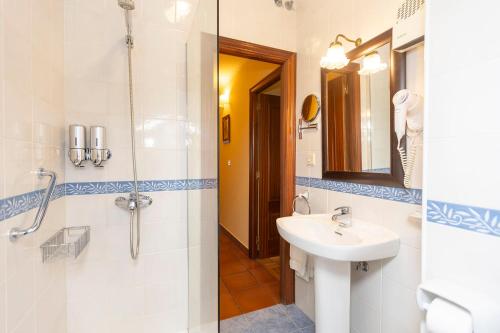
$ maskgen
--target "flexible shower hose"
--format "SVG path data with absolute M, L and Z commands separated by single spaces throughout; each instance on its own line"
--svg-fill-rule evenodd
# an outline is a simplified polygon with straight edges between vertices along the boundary
M 128 58 L 129 91 L 130 115 L 131 146 L 133 170 L 134 186 L 135 204 L 132 210 L 130 208 L 130 254 L 133 260 L 138 258 L 140 250 L 140 198 L 138 186 L 137 173 L 136 148 L 135 131 L 135 116 L 133 92 L 132 58 L 133 41 L 130 30 L 128 18 L 128 11 L 126 11 L 126 15 L 128 30 L 127 38 Z

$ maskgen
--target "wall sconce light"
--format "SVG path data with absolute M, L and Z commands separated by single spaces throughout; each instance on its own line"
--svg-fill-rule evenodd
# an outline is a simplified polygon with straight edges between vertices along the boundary
M 350 61 L 346 56 L 344 48 L 342 44 L 338 39 L 342 38 L 349 42 L 353 43 L 356 47 L 361 45 L 362 41 L 360 37 L 354 40 L 349 38 L 342 34 L 338 34 L 335 39 L 335 41 L 331 43 L 326 55 L 321 59 L 320 63 L 320 67 L 332 70 L 333 69 L 339 69 L 345 67 Z
M 223 93 L 219 96 L 219 102 L 220 106 L 224 106 L 228 104 L 229 104 L 230 94 L 230 90 L 229 88 L 225 88 Z
M 387 63 L 383 63 L 379 54 L 377 51 L 373 51 L 368 54 L 363 58 L 361 70 L 357 71 L 361 75 L 366 75 L 373 74 L 386 69 L 387 67 Z

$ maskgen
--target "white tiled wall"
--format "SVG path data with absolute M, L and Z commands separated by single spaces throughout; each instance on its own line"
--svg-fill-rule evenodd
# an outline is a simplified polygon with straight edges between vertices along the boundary
M 188 193 L 184 191 L 148 193 L 153 199 L 153 205 L 141 211 L 141 252 L 138 261 L 131 260 L 129 250 L 129 214 L 114 205 L 114 198 L 119 195 L 79 196 L 68 197 L 66 214 L 68 225 L 92 225 L 92 240 L 85 254 L 75 262 L 68 264 L 68 332 L 182 332 L 188 329 L 188 238 L 187 213 Z M 186 45 L 188 32 L 199 1 L 173 1 L 149 0 L 136 2 L 136 8 L 132 13 L 134 44 L 133 55 L 138 173 L 139 180 L 186 179 L 188 168 Z M 108 145 L 114 156 L 101 168 L 95 168 L 89 163 L 86 168 L 75 169 L 68 161 L 66 165 L 68 181 L 132 180 L 130 126 L 128 97 L 127 50 L 125 43 L 125 23 L 123 13 L 115 1 L 89 0 L 85 1 L 65 0 L 65 92 L 66 124 L 103 125 L 108 128 Z M 190 6 L 190 14 L 181 20 L 177 15 L 182 11 L 177 7 L 186 4 Z
M 3 1 L 2 20 L 2 36 L 1 105 L 0 110 L 2 130 L 0 136 L 4 144 L 2 152 L 2 180 L 4 196 L 11 196 L 31 191 L 39 187 L 38 180 L 29 171 L 41 166 L 56 171 L 63 181 L 64 171 L 62 155 L 64 115 L 63 108 L 63 52 L 62 7 L 59 1 L 44 0 L 35 2 L 27 1 Z
M 421 249 L 420 240 L 421 230 L 420 225 L 408 220 L 408 215 L 414 212 L 418 207 L 414 205 L 318 189 L 297 187 L 297 192 L 309 190 L 313 213 L 332 212 L 336 207 L 347 205 L 353 207 L 353 216 L 383 225 L 398 233 L 401 238 L 401 248 L 398 256 L 392 259 L 370 263 L 370 269 L 368 273 L 353 271 L 352 282 L 351 313 L 351 327 L 355 333 L 377 332 L 381 333 L 418 332 L 420 316 L 414 296 L 416 287 L 420 280 L 420 257 Z M 319 62 L 335 35 L 341 33 L 351 37 L 361 37 L 366 41 L 391 28 L 400 1 L 340 1 L 300 1 L 297 11 L 297 50 L 298 56 L 297 105 L 300 106 L 304 97 L 309 94 L 321 95 Z M 297 176 L 321 178 L 321 130 L 304 132 L 304 140 L 297 140 Z M 423 55 L 421 50 L 416 50 L 409 53 L 408 87 L 419 92 L 423 91 L 422 71 Z M 313 284 L 296 279 L 296 303 L 314 319 L 314 289 Z M 316 154 L 316 166 L 308 167 L 306 161 L 309 154 Z M 296 113 L 299 118 L 300 107 Z
M 56 171 L 59 184 L 65 181 L 64 163 L 63 54 L 63 2 L 57 0 L 21 1 L 0 0 L 0 198 L 8 197 L 46 187 L 47 179 L 38 180 L 30 171 L 40 167 Z M 56 231 L 65 225 L 65 199 L 59 199 L 51 203 L 44 223 L 37 233 L 13 243 L 8 240 L 8 231 L 14 227 L 27 227 L 33 223 L 36 209 L 0 222 L 0 333 L 23 332 L 37 333 L 48 332 L 66 333 L 66 290 L 65 267 L 64 263 L 42 264 L 38 247 Z
M 426 142 L 428 149 L 426 169 L 426 190 L 425 194 L 426 199 L 499 210 L 498 189 L 500 185 L 499 165 L 500 119 L 494 97 L 498 92 L 497 78 L 500 73 L 500 44 L 488 42 L 500 27 L 494 8 L 498 8 L 498 2 L 486 0 L 478 3 L 459 1 L 450 7 L 439 1 L 427 3 L 427 26 L 426 36 L 427 44 L 426 55 L 429 60 L 426 69 L 427 107 L 428 111 Z M 424 280 L 436 278 L 450 280 L 467 288 L 478 291 L 497 299 L 500 292 L 498 281 L 500 277 L 500 263 L 491 260 L 491 255 L 500 251 L 500 242 L 498 237 L 471 232 L 426 222 L 424 232 Z M 461 40 L 472 40 L 482 46 L 478 48 L 463 48 Z M 473 81 L 480 84 L 467 84 Z
M 108 145 L 114 154 L 104 168 L 89 167 L 81 169 L 73 168 L 67 160 L 68 180 L 77 181 L 124 180 L 132 177 L 131 158 L 130 120 L 128 98 L 127 50 L 125 44 L 125 23 L 123 13 L 115 1 L 92 0 L 83 2 L 72 0 L 65 2 L 65 94 L 66 124 L 101 125 L 108 127 Z M 136 131 L 139 178 L 144 179 L 186 179 L 186 57 L 185 53 L 186 33 L 185 19 L 177 24 L 168 20 L 164 13 L 175 9 L 175 1 L 138 1 L 132 15 L 135 47 L 133 51 L 134 97 L 136 116 Z M 194 9 L 196 2 L 189 2 Z
M 276 48 L 292 51 L 295 51 L 297 47 L 296 31 L 297 27 L 296 22 L 298 10 L 289 11 L 275 6 L 274 1 L 270 0 L 254 0 L 250 1 L 240 0 L 219 0 L 219 12 L 220 18 L 219 23 L 220 35 L 226 37 L 238 39 Z M 295 1 L 299 9 L 304 1 Z
M 151 207 L 142 211 L 141 238 L 141 251 L 139 260 L 133 262 L 129 253 L 129 216 L 127 212 L 114 208 L 115 193 L 98 196 L 72 196 L 67 198 L 67 220 L 69 225 L 90 225 L 92 229 L 92 238 L 88 248 L 77 261 L 68 263 L 67 270 L 68 314 L 68 332 L 179 332 L 187 329 L 187 258 L 186 193 L 182 191 L 150 193 L 155 203 Z
M 31 170 L 41 166 L 58 172 L 60 182 L 130 180 L 132 176 L 130 150 L 125 26 L 123 12 L 114 1 L 0 0 L 0 199 L 47 186 L 31 175 Z M 187 191 L 151 193 L 154 205 L 143 212 L 141 259 L 134 262 L 129 257 L 129 215 L 113 205 L 116 195 L 72 196 L 52 202 L 43 226 L 36 234 L 14 243 L 8 241 L 8 231 L 14 226 L 27 226 L 32 222 L 36 209 L 2 222 L 0 228 L 0 333 L 23 332 L 180 332 L 188 330 L 188 276 Z M 184 179 L 188 177 L 187 146 L 191 142 L 190 178 L 216 178 L 216 136 L 217 114 L 200 107 L 193 113 L 188 125 L 187 100 L 186 41 L 197 7 L 201 31 L 216 33 L 216 2 L 211 0 L 175 1 L 137 1 L 132 17 L 135 40 L 134 63 L 139 175 L 140 179 Z M 108 142 L 114 156 L 103 169 L 88 166 L 77 170 L 67 161 L 64 144 L 68 125 L 73 123 L 108 126 Z M 91 244 L 78 260 L 41 265 L 38 246 L 57 230 L 64 226 L 92 225 Z M 193 207 L 200 205 L 197 225 L 207 227 L 211 222 L 216 233 L 216 190 L 207 190 L 192 198 Z M 215 265 L 207 258 L 201 258 L 202 271 L 217 284 L 217 271 L 210 275 L 207 269 L 216 266 L 217 241 L 215 233 L 211 241 L 206 238 L 192 245 L 213 256 Z M 192 100 L 203 97 L 203 93 L 191 93 Z M 188 6 L 191 14 L 182 16 Z M 208 230 L 199 230 L 199 234 L 207 235 Z M 205 85 L 198 79 L 199 89 Z M 199 61 L 190 66 L 202 66 Z M 216 303 L 212 307 L 217 315 Z M 210 318 L 201 318 L 207 323 Z

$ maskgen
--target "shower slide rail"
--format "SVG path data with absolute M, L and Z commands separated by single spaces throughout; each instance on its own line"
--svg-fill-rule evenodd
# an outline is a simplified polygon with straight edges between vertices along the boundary
M 35 232 L 39 229 L 42 224 L 48 208 L 50 201 L 50 199 L 55 189 L 56 182 L 57 180 L 57 176 L 55 172 L 46 170 L 41 168 L 36 171 L 36 174 L 40 177 L 50 177 L 49 185 L 45 191 L 44 196 L 40 203 L 33 225 L 31 227 L 24 229 L 16 228 L 12 228 L 9 233 L 9 239 L 13 242 L 17 240 L 21 237 L 31 234 Z

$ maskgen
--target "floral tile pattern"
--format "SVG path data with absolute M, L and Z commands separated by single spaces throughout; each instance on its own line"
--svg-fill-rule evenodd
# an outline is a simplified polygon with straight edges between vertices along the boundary
M 212 189 L 217 187 L 217 179 L 184 179 L 180 180 L 156 180 L 138 181 L 139 192 L 151 192 L 172 191 L 189 190 Z M 84 195 L 99 194 L 122 193 L 127 193 L 132 191 L 134 187 L 134 181 L 114 181 L 110 182 L 96 182 L 74 183 L 66 183 L 66 195 Z
M 267 333 L 271 332 L 276 333 L 314 333 L 314 323 L 294 304 L 285 306 L 281 304 L 221 321 L 220 328 L 220 333 Z
M 444 225 L 484 234 L 500 237 L 500 210 L 496 210 L 470 206 L 461 205 L 437 201 L 429 200 L 427 202 L 427 221 L 433 223 Z
M 57 185 L 53 194 L 50 200 L 55 200 L 66 195 L 88 195 L 118 193 L 127 193 L 133 190 L 133 181 L 114 181 L 112 182 L 94 182 L 66 183 Z M 139 181 L 138 183 L 140 192 L 152 192 L 171 191 L 192 190 L 213 189 L 217 187 L 217 179 L 190 179 L 188 180 L 157 180 Z M 0 199 L 0 222 L 38 207 L 43 197 L 44 190 L 38 190 L 3 199 Z
M 310 187 L 346 193 L 365 196 L 388 200 L 420 205 L 422 204 L 422 190 L 412 189 L 398 188 L 382 186 L 343 182 L 324 179 L 301 177 L 296 177 L 296 184 L 301 186 Z
M 45 190 L 38 190 L 30 192 L 7 198 L 0 200 L 0 221 L 4 220 L 9 218 L 23 213 L 35 208 L 37 208 L 42 200 Z M 56 186 L 53 195 L 52 193 L 51 201 L 63 197 L 65 194 L 65 184 L 60 184 Z

